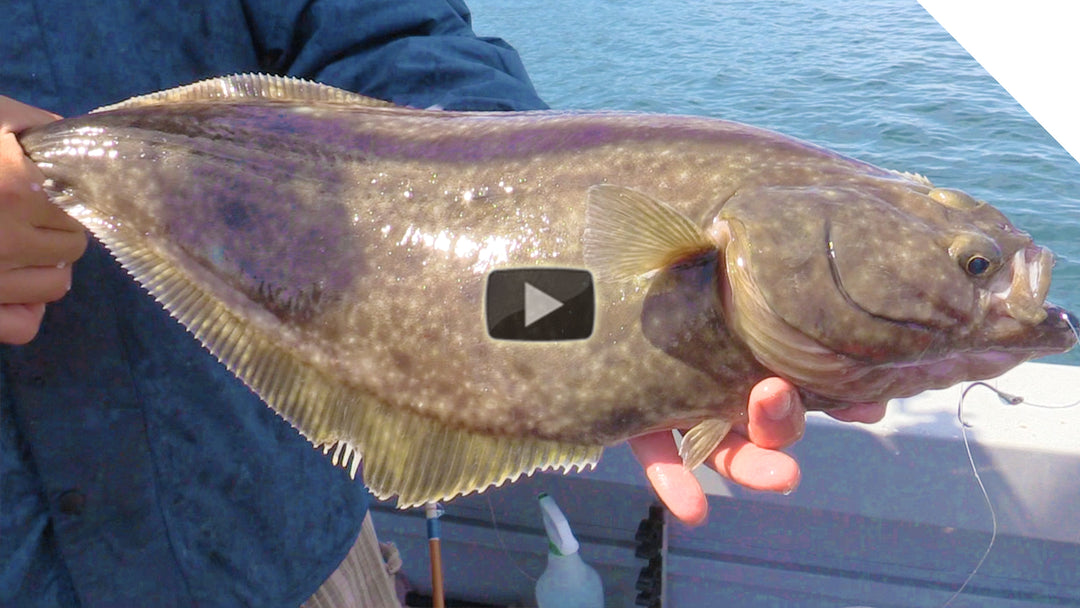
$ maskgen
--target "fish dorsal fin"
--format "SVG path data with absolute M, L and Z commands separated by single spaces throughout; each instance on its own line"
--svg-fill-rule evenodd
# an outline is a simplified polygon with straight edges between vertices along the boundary
M 584 253 L 586 264 L 601 280 L 628 281 L 682 259 L 717 248 L 699 226 L 668 205 L 633 189 L 611 185 L 599 185 L 589 188 L 584 243 Z
M 933 188 L 934 186 L 930 179 L 918 173 L 902 171 L 890 170 L 895 174 L 912 181 L 925 186 Z
M 95 112 L 170 103 L 257 100 L 346 103 L 374 107 L 396 107 L 394 104 L 323 84 L 298 78 L 265 74 L 238 74 L 209 79 L 178 87 L 135 97 L 118 103 L 98 108 Z
M 708 458 L 731 429 L 732 423 L 724 419 L 716 418 L 705 420 L 696 425 L 684 434 L 679 452 L 685 468 L 689 470 L 693 470 Z

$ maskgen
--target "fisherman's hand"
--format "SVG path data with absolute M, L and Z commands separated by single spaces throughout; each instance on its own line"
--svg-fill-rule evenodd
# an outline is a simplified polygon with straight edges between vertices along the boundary
M 40 325 L 46 303 L 60 299 L 71 288 L 71 264 L 81 256 L 87 245 L 86 233 L 80 224 L 47 200 L 40 187 L 44 177 L 24 154 L 14 134 L 28 127 L 56 120 L 55 115 L 0 96 L 0 343 L 23 344 L 34 338 Z
M 705 463 L 733 481 L 751 489 L 778 492 L 790 492 L 796 488 L 800 480 L 799 464 L 790 456 L 780 451 L 800 439 L 805 429 L 805 412 L 797 391 L 791 384 L 779 378 L 769 378 L 756 385 L 750 395 L 748 407 L 748 424 L 734 428 Z M 706 497 L 696 478 L 683 467 L 674 439 L 669 431 L 660 431 L 631 439 L 630 444 L 655 491 L 676 518 L 689 525 L 699 525 L 706 520 L 708 509 Z M 866 404 L 829 412 L 833 417 L 844 421 L 873 423 L 879 421 L 885 414 L 885 404 Z

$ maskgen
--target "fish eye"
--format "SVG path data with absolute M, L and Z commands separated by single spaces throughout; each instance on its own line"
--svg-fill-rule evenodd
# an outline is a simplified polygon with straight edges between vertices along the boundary
M 978 233 L 965 232 L 955 236 L 949 248 L 950 255 L 967 275 L 974 277 L 986 276 L 1002 266 L 1002 254 L 1000 248 L 992 239 Z
M 990 260 L 983 256 L 979 255 L 972 255 L 967 260 L 964 267 L 967 273 L 973 276 L 978 276 L 984 274 L 991 266 Z

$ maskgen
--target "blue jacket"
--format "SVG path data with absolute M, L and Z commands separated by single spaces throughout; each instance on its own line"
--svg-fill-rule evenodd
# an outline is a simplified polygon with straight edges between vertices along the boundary
M 123 273 L 98 244 L 94 243 L 75 266 L 72 292 L 49 307 L 39 336 L 27 346 L 0 349 L 0 606 L 297 606 L 316 590 L 352 545 L 367 507 L 367 493 L 257 399 Z M 102 0 L 12 0 L 0 22 L 0 93 L 68 116 L 134 95 L 223 74 L 262 71 L 306 77 L 403 104 L 458 109 L 542 109 L 515 51 L 499 40 L 477 38 L 470 29 L 468 9 L 458 0 L 181 0 L 121 3 Z

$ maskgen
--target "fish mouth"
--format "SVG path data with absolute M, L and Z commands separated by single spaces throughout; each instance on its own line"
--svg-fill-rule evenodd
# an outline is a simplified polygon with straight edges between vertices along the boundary
M 1048 315 L 1045 302 L 1050 286 L 1054 256 L 1047 248 L 1031 245 L 1015 253 L 1012 262 L 1012 276 L 1000 282 L 991 293 L 991 299 L 993 306 L 1004 314 L 1025 325 L 1037 325 L 1046 319 Z
M 1077 344 L 1077 329 L 1080 324 L 1076 315 L 1045 300 L 1050 287 L 1054 256 L 1048 249 L 1033 244 L 1015 253 L 1011 262 L 1012 275 L 1003 274 L 990 290 L 990 314 L 995 318 L 998 332 L 1012 336 L 1013 340 L 1003 339 L 1004 344 L 1011 342 L 1013 347 L 1034 350 L 1037 356 L 1067 351 Z

